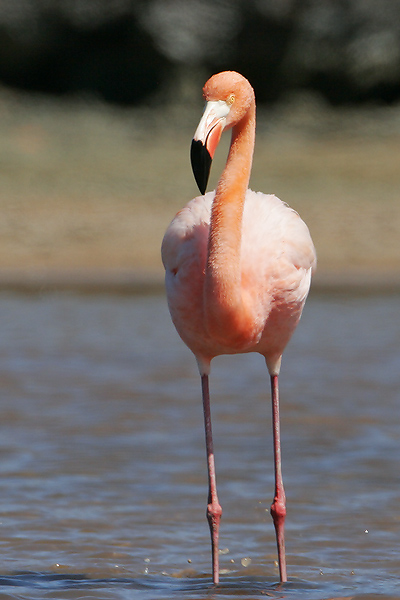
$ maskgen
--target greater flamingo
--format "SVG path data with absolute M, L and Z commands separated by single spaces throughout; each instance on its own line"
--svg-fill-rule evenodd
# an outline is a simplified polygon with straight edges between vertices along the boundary
M 265 359 L 271 382 L 275 484 L 275 491 L 271 511 L 276 533 L 280 582 L 287 582 L 284 529 L 286 510 L 281 463 L 278 377 L 282 354 L 300 318 L 316 263 L 315 250 L 307 227 L 297 213 L 273 195 L 254 192 L 248 189 L 255 138 L 255 104 L 254 91 L 247 79 L 235 72 L 223 72 L 210 77 L 203 89 L 206 107 L 192 141 L 191 158 L 194 175 L 201 193 L 178 212 L 166 231 L 162 245 L 162 256 L 166 274 L 166 286 L 169 308 L 173 322 L 180 336 L 196 357 L 201 378 L 205 429 L 209 489 L 207 515 L 211 534 L 213 582 L 219 583 L 219 527 L 222 511 L 217 494 L 211 423 L 209 388 L 210 361 L 220 354 L 259 352 Z M 231 128 L 233 133 L 226 165 L 214 192 L 205 193 L 212 159 L 223 131 Z

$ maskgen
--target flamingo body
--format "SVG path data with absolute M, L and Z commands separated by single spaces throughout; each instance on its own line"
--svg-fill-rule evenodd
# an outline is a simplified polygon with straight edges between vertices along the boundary
M 205 326 L 203 297 L 212 204 L 216 191 L 194 198 L 175 217 L 166 231 L 162 246 L 162 254 L 166 275 L 166 288 L 171 317 L 180 336 L 196 357 L 202 373 L 208 373 L 210 362 L 216 355 L 257 352 L 265 357 L 271 373 L 279 372 L 280 358 L 300 318 L 310 285 L 312 271 L 315 265 L 315 253 L 308 229 L 297 213 L 273 195 L 268 195 L 247 189 L 243 212 L 241 258 L 241 277 L 243 293 L 254 308 L 251 340 L 246 340 L 239 347 L 214 338 L 212 330 Z
M 248 189 L 255 138 L 255 102 L 253 88 L 244 77 L 234 72 L 224 72 L 210 77 L 203 90 L 207 105 L 192 142 L 191 157 L 194 175 L 202 195 L 191 200 L 175 217 L 166 231 L 162 245 L 162 258 L 166 273 L 166 288 L 171 317 L 180 336 L 196 357 L 201 377 L 206 441 L 209 488 L 207 511 L 212 547 L 213 582 L 219 582 L 219 527 L 222 510 L 218 501 L 211 424 L 209 381 L 210 362 L 217 355 L 256 352 L 264 356 L 271 379 L 275 481 L 275 493 L 271 511 L 276 532 L 280 581 L 287 582 L 284 530 L 286 511 L 281 465 L 278 376 L 283 352 L 301 316 L 316 262 L 315 250 L 307 227 L 297 213 L 273 195 L 254 192 Z M 222 133 L 230 128 L 233 132 L 226 165 L 214 192 L 205 193 L 212 159 Z

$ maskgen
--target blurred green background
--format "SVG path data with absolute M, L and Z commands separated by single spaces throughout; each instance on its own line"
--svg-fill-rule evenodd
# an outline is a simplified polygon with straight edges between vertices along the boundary
M 226 69 L 238 70 L 250 80 L 255 89 L 258 106 L 257 142 L 251 184 L 253 190 L 274 193 L 297 210 L 308 224 L 317 249 L 319 264 L 316 285 L 359 285 L 400 286 L 400 168 L 400 0 L 146 0 L 4 0 L 0 5 L 0 156 L 1 169 L 0 286 L 67 285 L 159 286 L 162 278 L 160 247 L 163 232 L 176 211 L 198 193 L 189 165 L 189 146 L 203 108 L 201 88 L 211 73 Z M 225 139 L 215 159 L 209 189 L 213 187 L 224 164 L 229 139 Z

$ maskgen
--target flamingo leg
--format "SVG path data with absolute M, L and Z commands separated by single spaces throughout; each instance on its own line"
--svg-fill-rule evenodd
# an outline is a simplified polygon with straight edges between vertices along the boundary
M 283 484 L 281 462 L 280 422 L 279 409 L 279 396 L 278 375 L 271 375 L 272 408 L 273 430 L 274 462 L 275 476 L 275 494 L 270 511 L 273 519 L 276 535 L 278 554 L 278 559 L 280 578 L 281 583 L 287 581 L 284 528 L 286 512 L 286 499 Z
M 217 494 L 215 468 L 212 434 L 209 388 L 208 375 L 201 375 L 205 429 L 209 490 L 208 496 L 207 515 L 211 536 L 213 581 L 216 585 L 219 581 L 219 526 L 222 513 L 222 509 L 219 503 Z

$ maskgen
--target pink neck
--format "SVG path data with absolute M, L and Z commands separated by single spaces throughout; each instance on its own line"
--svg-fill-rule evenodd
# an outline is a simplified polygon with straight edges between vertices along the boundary
M 250 177 L 255 137 L 255 105 L 254 100 L 245 116 L 233 129 L 230 149 L 226 165 L 217 187 L 212 209 L 205 286 L 205 310 L 206 326 L 213 335 L 222 341 L 240 345 L 249 334 L 247 310 L 243 302 L 241 280 L 241 240 L 244 203 Z

